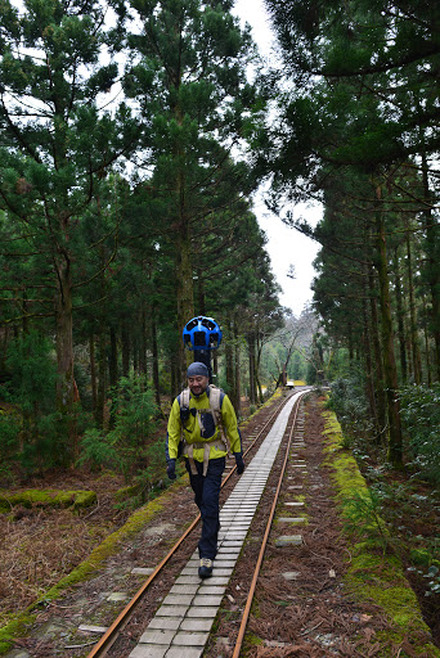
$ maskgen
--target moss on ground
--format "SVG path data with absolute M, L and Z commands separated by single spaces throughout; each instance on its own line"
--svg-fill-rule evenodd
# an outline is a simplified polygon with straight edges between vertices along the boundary
M 74 509 L 88 507 L 96 503 L 97 499 L 97 494 L 93 491 L 84 491 L 80 490 L 76 491 L 44 490 L 31 489 L 20 492 L 11 494 L 6 492 L 0 493 L 0 513 L 9 513 L 13 507 L 20 506 L 27 508 L 31 508 L 35 506 L 42 507 L 71 507 Z
M 124 487 L 120 489 L 114 493 L 114 497 L 115 501 L 119 502 L 123 502 L 139 494 L 140 485 L 130 485 Z
M 368 539 L 375 521 L 370 524 L 363 524 L 352 550 L 351 560 L 344 580 L 348 590 L 359 602 L 372 602 L 379 607 L 390 621 L 390 630 L 380 634 L 380 640 L 383 645 L 383 656 L 391 656 L 394 647 L 406 641 L 411 643 L 411 655 L 400 650 L 399 656 L 440 657 L 440 651 L 430 640 L 430 631 L 423 619 L 416 596 L 406 580 L 400 560 L 393 554 L 389 554 L 389 549 L 378 554 L 378 545 Z M 370 494 L 365 480 L 359 471 L 356 461 L 351 453 L 344 449 L 344 439 L 341 428 L 333 412 L 323 411 L 325 422 L 325 441 L 324 450 L 326 457 L 325 462 L 331 469 L 336 492 L 336 498 L 341 508 L 342 516 L 350 516 L 350 501 L 355 497 L 368 500 Z
M 150 502 L 132 514 L 125 524 L 106 538 L 98 547 L 94 549 L 87 559 L 82 562 L 72 572 L 62 579 L 42 596 L 21 613 L 11 616 L 10 620 L 7 625 L 0 629 L 0 655 L 4 654 L 11 650 L 14 639 L 25 634 L 42 606 L 58 598 L 70 587 L 89 578 L 102 566 L 106 559 L 118 550 L 122 543 L 137 533 L 157 515 L 162 509 L 166 507 L 175 489 L 180 486 L 186 486 L 177 482 L 158 498 Z
M 24 612 L 19 615 L 15 616 L 7 625 L 0 629 L 0 655 L 5 654 L 13 648 L 13 641 L 26 633 L 28 626 L 34 621 L 34 615 L 30 612 Z

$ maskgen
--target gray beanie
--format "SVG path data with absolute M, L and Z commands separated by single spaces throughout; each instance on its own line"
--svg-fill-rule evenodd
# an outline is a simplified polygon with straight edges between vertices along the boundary
M 193 362 L 188 368 L 187 373 L 187 377 L 202 376 L 209 377 L 209 372 L 207 367 L 204 363 L 200 362 Z

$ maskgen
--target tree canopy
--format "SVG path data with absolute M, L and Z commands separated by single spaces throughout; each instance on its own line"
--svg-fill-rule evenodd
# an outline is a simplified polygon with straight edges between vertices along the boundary
M 253 404 L 263 399 L 262 371 L 275 380 L 288 361 L 308 362 L 310 381 L 323 381 L 343 370 L 360 372 L 376 442 L 386 441 L 389 459 L 398 466 L 404 454 L 398 391 L 407 383 L 430 384 L 440 377 L 440 247 L 438 227 L 438 187 L 440 8 L 429 2 L 348 0 L 343 6 L 333 0 L 265 0 L 277 37 L 284 68 L 264 75 L 248 27 L 242 29 L 229 1 L 173 0 L 69 3 L 28 0 L 19 5 L 7 0 L 0 7 L 0 256 L 1 266 L 0 373 L 12 402 L 12 365 L 27 353 L 36 370 L 44 358 L 56 364 L 56 396 L 42 406 L 55 422 L 61 417 L 74 454 L 82 412 L 90 412 L 97 427 L 112 427 L 116 421 L 112 399 L 137 387 L 128 379 L 135 373 L 154 394 L 156 408 L 180 389 L 187 359 L 181 337 L 182 326 L 197 314 L 212 316 L 223 326 L 225 341 L 220 373 L 238 410 L 244 389 Z M 314 285 L 314 311 L 321 317 L 308 353 L 294 343 L 298 327 L 281 306 L 262 231 L 252 210 L 252 194 L 263 177 L 271 180 L 268 204 L 290 224 L 320 243 Z M 325 212 L 317 227 L 293 216 L 292 203 L 319 199 Z M 28 422 L 29 445 L 42 430 Z M 271 366 L 262 350 L 270 344 Z M 276 335 L 276 349 L 268 342 Z
M 409 3 L 404 0 L 350 1 L 342 5 L 331 0 L 303 2 L 292 0 L 281 3 L 265 0 L 276 31 L 288 81 L 280 90 L 280 118 L 265 145 L 264 154 L 268 173 L 273 176 L 271 206 L 281 208 L 285 199 L 319 198 L 325 208 L 322 222 L 315 228 L 300 220 L 292 223 L 322 244 L 314 287 L 316 306 L 331 337 L 348 348 L 351 363 L 363 362 L 366 387 L 378 437 L 388 436 L 389 456 L 393 463 L 401 463 L 403 448 L 397 390 L 403 382 L 438 379 L 440 372 L 440 344 L 438 194 L 439 98 L 438 71 L 440 51 L 439 37 L 440 7 L 429 2 Z M 288 212 L 284 220 L 293 222 Z
M 248 65 L 259 59 L 248 29 L 243 30 L 231 12 L 232 3 L 193 0 L 109 3 L 26 0 L 19 6 L 7 0 L 0 7 L 0 259 L 2 266 L 1 292 L 1 377 L 6 383 L 12 377 L 10 352 L 25 354 L 17 347 L 29 332 L 52 338 L 57 372 L 53 412 L 66 419 L 72 457 L 77 449 L 78 409 L 92 412 L 96 425 L 104 426 L 112 393 L 121 378 L 137 372 L 154 391 L 157 406 L 163 396 L 178 392 L 186 364 L 181 335 L 184 324 L 196 314 L 213 315 L 233 340 L 251 327 L 256 295 L 265 300 L 264 311 L 268 317 L 281 312 L 262 232 L 251 210 L 250 196 L 258 182 L 252 163 L 251 145 L 263 122 L 266 98 L 262 87 L 248 76 Z M 50 357 L 47 343 L 31 361 Z M 238 308 L 250 317 L 242 328 Z M 30 443 L 41 430 L 35 427 L 27 435 Z

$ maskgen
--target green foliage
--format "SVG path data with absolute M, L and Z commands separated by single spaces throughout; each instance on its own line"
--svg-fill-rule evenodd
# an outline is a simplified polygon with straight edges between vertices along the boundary
M 9 344 L 6 359 L 6 365 L 8 372 L 8 381 L 0 388 L 0 395 L 9 405 L 0 415 L 0 447 L 4 458 L 1 468 L 5 473 L 15 464 L 29 473 L 63 463 L 70 449 L 68 442 L 63 440 L 67 430 L 64 419 L 55 409 L 56 364 L 53 357 L 52 342 L 34 330 L 18 337 Z
M 145 451 L 147 466 L 139 471 L 134 480 L 137 486 L 138 494 L 135 500 L 136 504 L 144 504 L 154 493 L 158 489 L 163 488 L 164 464 L 164 443 L 161 437 L 148 445 Z M 177 463 L 177 473 L 181 468 L 181 464 Z
M 102 204 L 106 211 L 100 212 L 99 200 L 110 181 L 109 171 L 113 162 L 123 154 L 126 158 L 136 143 L 134 129 L 137 124 L 131 120 L 128 106 L 113 101 L 111 111 L 99 95 L 110 90 L 118 75 L 118 67 L 113 60 L 101 66 L 101 58 L 108 34 L 105 18 L 107 9 L 99 2 L 89 1 L 81 8 L 57 1 L 46 3 L 38 1 L 23 2 L 16 16 L 7 10 L 9 2 L 0 5 L 2 28 L 0 58 L 1 95 L 0 122 L 1 133 L 0 152 L 1 171 L 0 175 L 1 205 L 7 209 L 6 222 L 0 226 L 0 259 L 5 261 L 2 289 L 8 291 L 8 320 L 25 318 L 30 323 L 35 316 L 57 315 L 55 326 L 59 380 L 57 385 L 58 408 L 70 414 L 74 402 L 72 332 L 73 296 L 99 272 L 105 271 L 104 239 L 109 235 L 103 216 L 111 213 L 117 204 Z M 96 234 L 89 242 L 83 227 L 86 212 L 93 214 Z M 95 263 L 98 250 L 102 262 Z
M 396 4 L 361 0 L 309 2 L 266 0 L 283 56 L 285 77 L 279 86 L 279 119 L 268 131 L 265 157 L 272 174 L 271 193 L 274 208 L 282 212 L 286 199 L 321 198 L 324 214 L 314 227 L 287 211 L 285 219 L 323 246 L 314 264 L 318 274 L 313 283 L 315 307 L 323 319 L 322 326 L 334 342 L 347 348 L 351 360 L 363 360 L 364 386 L 368 391 L 371 414 L 375 419 L 377 441 L 388 440 L 388 457 L 394 466 L 402 466 L 402 434 L 397 400 L 390 392 L 399 389 L 400 382 L 434 380 L 438 372 L 439 312 L 440 276 L 438 219 L 429 201 L 436 196 L 436 159 L 440 134 L 433 107 L 438 106 L 440 91 L 438 80 L 429 75 L 439 54 L 432 45 L 432 34 L 439 33 L 440 11 L 426 0 L 414 4 L 413 12 L 395 11 Z M 417 446 L 411 446 L 422 470 L 429 469 L 429 477 L 438 481 L 427 444 L 421 439 Z
M 386 526 L 385 522 L 381 516 L 381 495 L 376 491 L 366 491 L 354 492 L 351 496 L 343 501 L 344 529 L 349 533 L 377 548 L 381 548 L 384 555 L 391 543 L 391 538 Z
M 56 379 L 56 366 L 52 356 L 53 346 L 47 338 L 35 331 L 31 331 L 8 344 L 6 363 L 10 376 L 8 384 L 4 387 L 3 391 L 8 402 L 19 406 L 23 414 L 30 423 L 30 415 L 39 415 L 53 411 L 53 395 Z
M 249 235 L 240 240 L 238 234 L 246 222 L 248 203 L 244 196 L 254 188 L 255 181 L 247 159 L 232 151 L 233 144 L 237 142 L 245 148 L 244 139 L 251 141 L 256 130 L 262 126 L 262 100 L 254 86 L 249 83 L 247 72 L 253 49 L 248 31 L 242 31 L 238 20 L 229 13 L 230 5 L 222 3 L 176 2 L 165 0 L 160 3 L 128 3 L 136 10 L 143 27 L 142 34 L 127 34 L 127 68 L 123 83 L 124 93 L 136 104 L 143 123 L 139 136 L 144 166 L 153 172 L 150 183 L 154 192 L 155 209 L 151 213 L 154 235 L 170 261 L 159 286 L 172 278 L 177 282 L 171 293 L 177 302 L 169 315 L 176 318 L 175 335 L 193 313 L 195 301 L 205 297 L 205 289 L 196 290 L 211 277 L 214 288 L 219 282 L 222 290 L 222 307 L 225 308 L 225 288 L 230 296 L 242 274 L 244 260 L 255 259 L 255 248 L 244 256 L 235 254 L 249 243 Z M 226 287 L 211 266 L 220 260 L 230 276 Z M 203 281 L 192 277 L 197 268 L 204 274 Z M 121 18 L 125 17 L 126 7 L 120 4 Z M 216 293 L 210 289 L 208 306 Z M 159 270 L 152 262 L 147 270 Z M 241 294 L 247 286 L 239 288 Z
M 2 458 L 0 461 L 0 478 L 9 478 L 11 474 L 11 463 L 13 460 L 19 449 L 19 441 L 20 423 L 17 416 L 0 409 L 0 445 Z
M 105 19 L 106 6 L 92 0 L 82 12 L 72 4 L 37 2 L 24 3 L 19 13 L 7 3 L 1 6 L 0 71 L 2 82 L 0 184 L 0 258 L 4 319 L 13 329 L 55 313 L 57 318 L 48 331 L 56 332 L 58 371 L 58 408 L 70 413 L 74 402 L 73 365 L 81 403 L 101 423 L 109 386 L 133 367 L 145 371 L 144 354 L 154 354 L 154 384 L 160 393 L 175 393 L 180 376 L 177 359 L 182 317 L 176 318 L 176 304 L 187 322 L 192 303 L 198 303 L 222 322 L 236 310 L 240 320 L 246 311 L 257 332 L 280 312 L 276 286 L 264 247 L 265 239 L 247 199 L 257 182 L 246 148 L 263 128 L 265 99 L 257 75 L 248 76 L 249 66 L 259 66 L 249 33 L 230 12 L 232 3 L 175 2 L 114 4 L 120 20 L 114 28 Z M 93 432 L 84 437 L 84 450 L 95 464 L 112 462 L 115 448 L 103 433 Z M 136 13 L 142 28 L 132 33 L 127 11 Z M 14 441 L 14 425 L 8 425 L 8 436 Z M 132 155 L 139 166 L 125 166 Z M 115 431 L 122 428 L 115 412 Z M 53 428 L 61 436 L 55 416 Z
M 95 467 L 110 467 L 123 473 L 127 481 L 135 468 L 144 465 L 150 466 L 154 461 L 154 453 L 151 448 L 151 436 L 156 426 L 155 418 L 157 411 L 153 398 L 153 391 L 146 388 L 146 379 L 142 376 L 133 375 L 129 377 L 122 377 L 113 392 L 114 396 L 112 415 L 114 422 L 113 428 L 107 433 L 98 429 L 90 429 L 85 432 L 81 444 L 81 453 L 78 463 L 83 464 L 87 463 Z
M 407 386 L 400 391 L 401 416 L 405 433 L 407 437 L 411 465 L 421 477 L 428 480 L 436 485 L 440 484 L 440 383 L 435 383 L 430 387 L 424 384 Z
M 85 431 L 81 441 L 81 453 L 77 463 L 80 465 L 88 464 L 93 468 L 115 467 L 117 463 L 117 451 L 104 431 L 97 428 L 90 428 Z
M 408 584 L 403 574 L 401 560 L 393 553 L 385 553 L 391 538 L 393 550 L 395 540 L 389 536 L 381 512 L 383 496 L 374 493 L 370 496 L 365 481 L 353 460 L 352 456 L 341 451 L 341 429 L 334 414 L 324 411 L 326 441 L 323 449 L 327 457 L 326 462 L 333 471 L 338 499 L 342 501 L 342 513 L 346 520 L 347 526 L 355 538 L 361 538 L 352 545 L 347 573 L 344 577 L 344 586 L 359 602 L 373 602 L 381 608 L 386 616 L 392 619 L 396 627 L 393 636 L 398 637 L 400 642 L 413 636 L 419 645 L 420 629 L 427 630 L 422 618 L 415 594 Z M 435 655 L 439 653 L 433 646 L 428 646 L 423 655 Z M 383 638 L 384 646 L 389 646 L 388 638 Z M 377 547 L 382 547 L 382 555 L 377 554 Z
M 307 363 L 303 354 L 297 350 L 292 353 L 291 365 L 288 372 L 293 376 L 291 378 L 295 380 L 304 380 L 308 382 L 307 375 L 308 370 Z
M 344 428 L 356 429 L 367 428 L 367 405 L 361 377 L 353 373 L 351 377 L 336 379 L 331 385 L 331 393 L 329 401 L 327 403 L 327 408 L 335 412 L 341 424 Z
M 122 377 L 114 391 L 115 395 L 115 400 L 113 410 L 115 421 L 114 431 L 118 436 L 129 435 L 132 442 L 142 446 L 145 438 L 154 427 L 154 418 L 156 410 L 151 389 L 147 389 L 147 385 L 146 378 L 141 375 L 133 375 L 129 377 Z
M 425 568 L 414 566 L 408 568 L 409 571 L 417 573 L 419 577 L 424 578 L 427 582 L 427 587 L 425 593 L 425 597 L 431 597 L 436 595 L 440 595 L 440 561 L 436 560 L 436 564 L 426 565 L 427 561 L 432 559 L 430 553 L 427 551 L 420 551 L 411 550 L 411 560 L 413 564 L 418 564 Z M 421 559 L 421 554 L 425 552 L 424 559 Z
M 388 479 L 386 467 L 369 467 L 365 470 L 370 483 L 369 488 L 373 498 L 380 506 L 380 512 L 389 527 L 393 527 L 393 549 L 408 566 L 408 571 L 417 574 L 425 590 L 425 597 L 440 594 L 440 541 L 436 534 L 433 526 L 434 534 L 417 534 L 417 528 L 412 525 L 411 520 L 420 519 L 427 523 L 432 523 L 431 514 L 433 510 L 438 509 L 438 497 L 435 489 L 426 495 L 419 493 L 420 489 L 411 479 L 402 482 Z
M 118 492 L 117 499 L 118 500 L 117 507 L 134 509 L 144 504 L 158 495 L 171 482 L 164 477 L 164 447 L 163 438 L 160 437 L 155 440 L 151 441 L 145 449 L 144 453 L 146 465 L 139 469 L 136 475 L 131 478 L 131 485 L 123 488 Z M 180 475 L 183 471 L 183 466 L 179 461 L 176 466 L 177 474 Z

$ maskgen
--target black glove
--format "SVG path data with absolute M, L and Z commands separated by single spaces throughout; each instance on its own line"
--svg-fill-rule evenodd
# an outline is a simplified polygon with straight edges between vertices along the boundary
M 176 461 L 175 459 L 170 459 L 167 464 L 167 472 L 168 478 L 172 480 L 176 479 L 175 467 Z
M 234 453 L 237 469 L 237 474 L 240 475 L 243 473 L 245 465 L 243 460 L 242 453 Z

